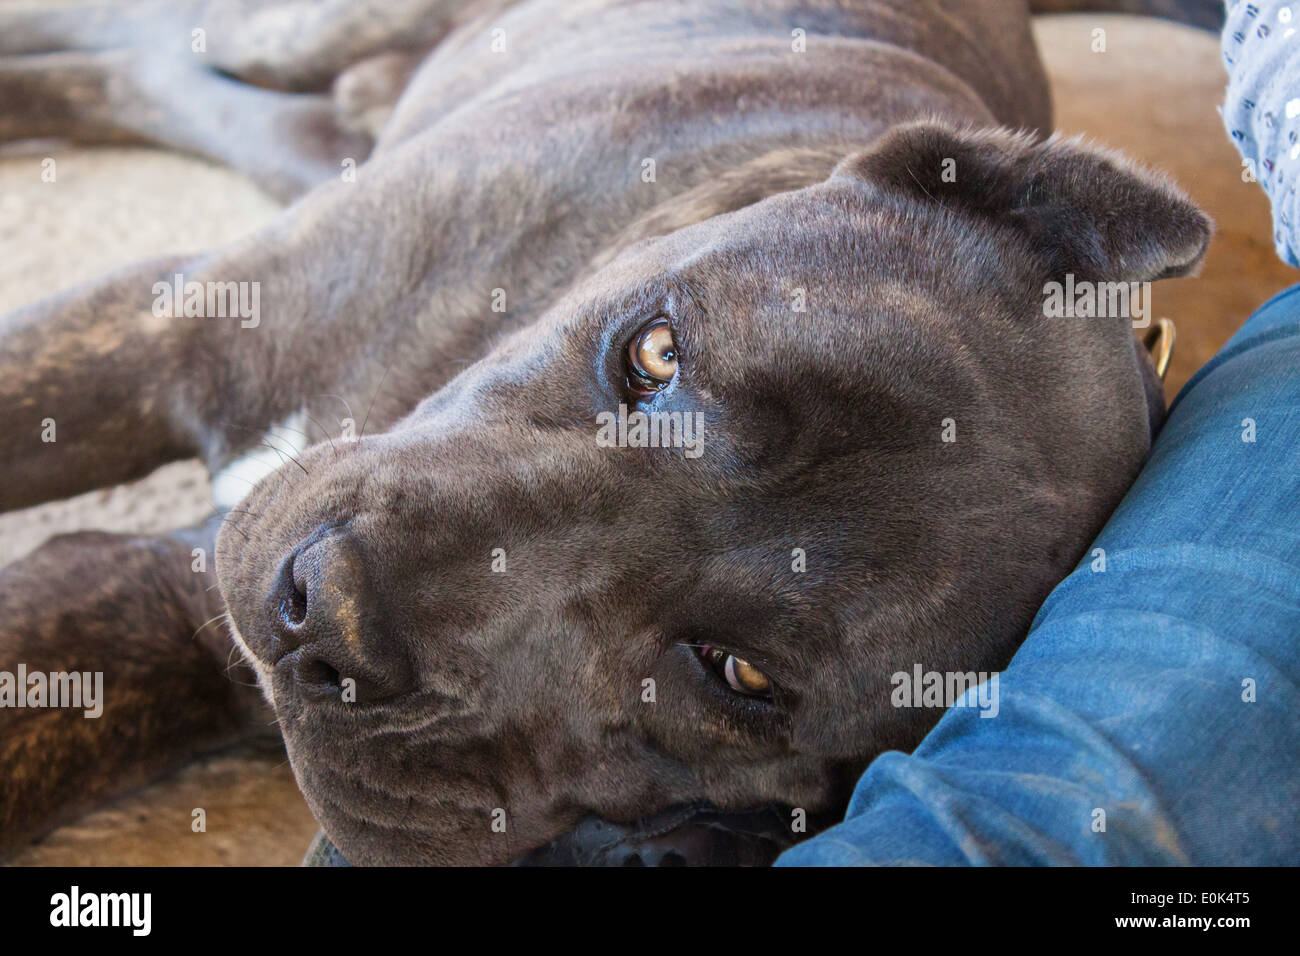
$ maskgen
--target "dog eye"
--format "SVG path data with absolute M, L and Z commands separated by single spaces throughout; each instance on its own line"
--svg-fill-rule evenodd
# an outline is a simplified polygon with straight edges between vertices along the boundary
M 671 382 L 677 371 L 677 350 L 672 330 L 667 319 L 660 317 L 652 320 L 640 328 L 628 346 L 629 384 L 634 391 L 644 395 L 661 390 Z
M 770 697 L 772 690 L 771 681 L 764 673 L 746 661 L 718 648 L 706 645 L 700 648 L 698 652 L 701 658 L 733 690 L 744 695 L 758 697 Z

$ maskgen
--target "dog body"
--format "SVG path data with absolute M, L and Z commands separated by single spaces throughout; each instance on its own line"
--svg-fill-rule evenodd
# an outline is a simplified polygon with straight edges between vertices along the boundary
M 23 98 L 0 128 L 6 135 L 159 140 L 229 161 L 285 197 L 319 182 L 264 232 L 209 254 L 148 262 L 5 317 L 0 405 L 6 416 L 0 506 L 19 507 L 140 476 L 165 461 L 197 454 L 219 472 L 286 418 L 314 429 L 311 448 L 271 447 L 288 459 L 217 522 L 154 540 L 89 534 L 57 540 L 0 574 L 0 663 L 105 672 L 105 717 L 88 725 L 64 711 L 0 711 L 8 788 L 0 806 L 0 834 L 8 846 L 266 720 L 265 705 L 221 672 L 233 638 L 273 709 L 301 787 L 324 829 L 353 862 L 511 862 L 572 829 L 588 814 L 625 822 L 686 805 L 835 809 L 871 755 L 915 742 L 938 713 L 890 705 L 892 673 L 993 671 L 1006 662 L 1044 595 L 1075 562 L 1138 471 L 1163 408 L 1158 382 L 1123 317 L 1046 319 L 1041 288 L 1050 280 L 1145 281 L 1191 269 L 1208 239 L 1207 221 L 1175 190 L 1106 153 L 1036 136 L 1050 128 L 1049 99 L 1023 2 L 532 2 L 320 5 L 307 25 L 272 5 L 208 4 L 183 15 L 149 8 L 105 50 L 53 17 L 3 31 L 0 90 Z M 257 319 L 159 312 L 157 286 L 256 286 Z M 601 424 L 637 412 L 699 423 L 697 450 L 601 440 Z M 165 50 L 186 15 L 209 25 L 212 63 L 183 50 L 143 66 L 116 46 L 144 36 Z M 365 127 L 382 119 L 369 160 Z

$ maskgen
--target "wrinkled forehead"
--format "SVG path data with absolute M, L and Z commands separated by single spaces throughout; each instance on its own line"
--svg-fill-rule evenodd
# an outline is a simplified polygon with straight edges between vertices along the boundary
M 836 176 L 813 187 L 782 194 L 680 230 L 624 255 L 621 275 L 611 279 L 636 284 L 653 276 L 694 296 L 695 304 L 729 333 L 744 334 L 752 325 L 747 318 L 762 311 L 767 317 L 769 331 L 784 328 L 806 335 L 808 314 L 825 322 L 853 325 L 874 313 L 889 312 L 937 324 L 960 321 L 962 311 L 1024 306 L 1038 279 L 1033 263 L 1019 261 L 996 226 L 976 220 L 940 215 L 921 205 L 882 198 L 851 177 Z
M 640 268 L 673 317 L 685 368 L 720 385 L 753 375 L 845 374 L 864 385 L 886 360 L 890 379 L 910 368 L 929 376 L 960 376 L 983 349 L 978 326 L 985 317 L 1023 308 L 1014 291 L 1024 282 L 1008 282 L 986 265 L 989 253 L 977 258 L 962 247 L 972 237 L 935 235 L 916 218 L 896 208 L 873 204 L 856 189 L 832 181 L 818 187 L 782 195 L 683 230 L 648 246 L 627 265 Z

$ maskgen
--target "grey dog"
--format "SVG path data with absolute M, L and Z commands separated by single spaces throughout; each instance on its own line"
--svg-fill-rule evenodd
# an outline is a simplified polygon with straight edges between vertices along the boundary
M 836 811 L 873 754 L 914 745 L 939 712 L 892 705 L 892 673 L 993 671 L 1007 663 L 1045 594 L 1076 562 L 1138 472 L 1165 409 L 1158 376 L 1127 315 L 1047 316 L 1046 283 L 1140 283 L 1193 270 L 1210 239 L 1210 222 L 1172 185 L 1104 150 L 1055 136 L 1026 0 L 804 0 L 212 2 L 11 9 L 0 20 L 0 137 L 163 143 L 230 163 L 291 204 L 267 229 L 225 248 L 141 263 L 0 319 L 0 508 L 17 508 L 135 478 L 170 460 L 197 456 L 224 476 L 253 448 L 285 458 L 207 525 L 153 538 L 84 533 L 58 538 L 0 574 L 0 671 L 104 673 L 103 717 L 59 707 L 0 708 L 0 846 L 10 849 L 115 794 L 275 721 L 302 791 L 329 838 L 355 863 L 509 863 L 598 818 L 618 826 L 693 807 L 728 812 L 781 805 L 794 821 Z M 1212 23 L 1215 3 L 1101 3 Z

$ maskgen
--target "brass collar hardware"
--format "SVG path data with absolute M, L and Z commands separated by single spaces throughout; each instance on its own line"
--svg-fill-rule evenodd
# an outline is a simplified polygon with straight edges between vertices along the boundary
M 1158 318 L 1143 338 L 1143 343 L 1150 354 L 1158 377 L 1163 381 L 1172 358 L 1175 340 L 1175 329 L 1174 324 L 1169 318 Z

